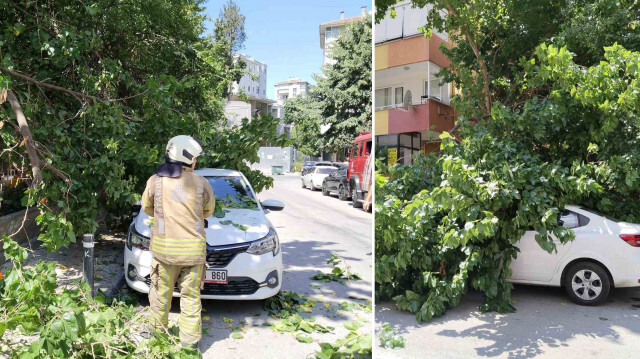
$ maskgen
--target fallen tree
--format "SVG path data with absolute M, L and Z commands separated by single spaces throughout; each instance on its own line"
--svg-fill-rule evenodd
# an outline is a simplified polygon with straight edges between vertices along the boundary
M 563 243 L 573 239 L 573 232 L 559 225 L 558 212 L 567 204 L 580 204 L 628 221 L 640 222 L 640 154 L 638 150 L 640 129 L 638 92 L 640 36 L 633 24 L 639 15 L 630 1 L 612 9 L 608 1 L 589 4 L 578 2 L 549 3 L 533 1 L 472 2 L 452 1 L 413 1 L 418 5 L 432 4 L 425 28 L 448 32 L 455 45 L 451 48 L 442 48 L 453 64 L 441 71 L 446 81 L 455 81 L 461 92 L 452 102 L 458 113 L 456 126 L 460 129 L 460 141 L 446 133 L 442 135 L 442 152 L 416 158 L 414 165 L 388 167 L 381 163 L 376 178 L 376 295 L 378 299 L 393 298 L 399 308 L 416 314 L 418 321 L 430 320 L 458 304 L 462 295 L 472 286 L 486 296 L 480 310 L 506 312 L 515 310 L 510 300 L 509 265 L 518 254 L 515 244 L 527 230 L 535 230 L 537 243 L 548 252 L 554 252 L 553 235 Z M 576 46 L 603 29 L 586 26 L 577 31 L 574 21 L 585 17 L 607 25 L 609 43 L 603 43 L 601 47 Z M 381 8 L 386 10 L 391 2 L 382 0 Z M 614 43 L 618 39 L 629 48 Z

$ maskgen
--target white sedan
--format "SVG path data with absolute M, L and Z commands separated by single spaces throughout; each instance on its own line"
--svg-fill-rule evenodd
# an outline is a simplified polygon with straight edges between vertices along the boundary
M 321 166 L 317 165 L 309 169 L 302 177 L 302 188 L 308 188 L 313 191 L 318 190 L 322 188 L 324 178 L 338 169 L 338 167 L 332 166 Z
M 265 216 L 267 210 L 278 211 L 284 209 L 284 204 L 276 200 L 258 201 L 254 192 L 244 175 L 236 171 L 220 169 L 201 169 L 193 172 L 206 178 L 212 186 L 216 200 L 216 212 L 206 219 L 205 228 L 207 252 L 206 256 L 207 266 L 205 282 L 200 294 L 203 299 L 255 300 L 268 298 L 278 293 L 281 287 L 282 275 L 282 255 L 278 236 L 274 228 Z M 150 278 L 152 254 L 149 250 L 150 224 L 150 217 L 142 211 L 136 215 L 129 229 L 124 254 L 124 265 L 126 282 L 130 288 L 142 293 L 148 293 L 150 289 Z M 174 290 L 173 297 L 180 297 L 180 291 Z
M 564 287 L 571 300 L 582 305 L 597 305 L 603 303 L 609 294 L 610 288 L 635 287 L 640 286 L 640 225 L 623 222 L 600 214 L 580 206 L 566 206 L 559 216 L 562 225 L 573 230 L 575 234 L 575 240 L 562 244 L 555 238 L 557 252 L 551 254 L 542 249 L 535 240 L 536 231 L 528 231 L 516 245 L 521 250 L 511 265 L 512 274 L 509 281 L 516 283 Z

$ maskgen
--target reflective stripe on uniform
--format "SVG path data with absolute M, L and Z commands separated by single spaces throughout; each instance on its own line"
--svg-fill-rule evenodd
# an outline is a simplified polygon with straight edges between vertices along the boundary
M 196 238 L 190 239 L 176 239 L 160 238 L 153 236 L 151 241 L 152 243 L 153 252 L 168 255 L 204 255 L 206 252 L 206 243 L 205 239 L 200 239 Z
M 202 206 L 203 202 L 203 197 L 204 189 L 203 185 L 204 178 L 200 176 L 200 180 L 197 183 L 196 199 L 195 202 L 194 211 L 198 216 L 199 218 L 202 217 L 203 210 Z M 196 233 L 203 233 L 203 227 L 202 229 L 203 221 L 198 219 L 195 226 Z
M 154 197 L 155 219 L 157 222 L 158 235 L 162 236 L 165 232 L 165 226 L 163 210 L 162 195 L 162 177 L 158 176 L 156 178 Z

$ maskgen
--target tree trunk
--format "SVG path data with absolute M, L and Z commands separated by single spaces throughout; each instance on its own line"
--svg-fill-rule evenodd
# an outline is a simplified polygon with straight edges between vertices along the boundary
M 40 161 L 36 151 L 34 142 L 27 122 L 20 104 L 12 91 L 8 89 L 7 94 L 7 99 L 11 106 L 16 116 L 19 127 L 19 131 L 23 138 L 27 153 L 31 164 L 33 180 L 31 186 L 35 187 L 42 182 L 42 177 L 40 167 Z

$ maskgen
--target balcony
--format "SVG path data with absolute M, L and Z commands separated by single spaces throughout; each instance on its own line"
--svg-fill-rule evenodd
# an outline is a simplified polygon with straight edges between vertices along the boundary
M 417 132 L 434 131 L 438 133 L 450 130 L 454 125 L 454 115 L 453 110 L 450 106 L 439 101 L 433 98 L 422 98 L 407 111 L 398 105 L 376 108 L 375 135 L 394 134 L 413 132 Z

